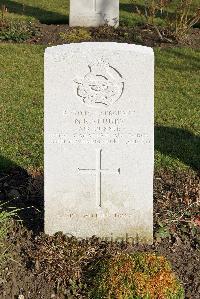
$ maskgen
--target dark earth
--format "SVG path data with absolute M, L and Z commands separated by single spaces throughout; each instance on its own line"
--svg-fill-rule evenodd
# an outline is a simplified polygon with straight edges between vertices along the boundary
M 18 213 L 19 217 L 11 223 L 5 246 L 7 258 L 3 263 L 0 281 L 0 298 L 5 299 L 20 298 L 19 295 L 23 295 L 25 299 L 29 298 L 33 299 L 50 298 L 62 299 L 67 298 L 87 298 L 87 288 L 85 278 L 90 263 L 96 261 L 103 256 L 109 256 L 123 250 L 128 252 L 141 251 L 153 251 L 164 256 L 172 263 L 172 267 L 184 285 L 187 299 L 200 299 L 200 192 L 199 175 L 195 172 L 175 172 L 163 171 L 155 172 L 154 179 L 154 245 L 145 245 L 106 242 L 94 237 L 88 240 L 78 241 L 74 238 L 65 236 L 61 232 L 52 237 L 43 234 L 43 227 L 44 202 L 43 193 L 43 176 L 42 172 L 27 173 L 24 169 L 16 168 L 8 173 L 2 173 L 0 177 L 1 196 L 9 207 L 13 206 L 21 209 Z
M 121 26 L 115 29 L 115 28 L 108 26 L 104 26 L 97 28 L 90 28 L 86 29 L 89 33 L 91 35 L 91 39 L 89 41 L 103 42 L 105 41 L 114 42 L 133 43 L 152 47 L 156 46 L 163 47 L 185 46 L 189 46 L 193 48 L 200 48 L 200 28 L 191 28 L 185 37 L 180 39 L 176 37 L 168 30 L 164 28 L 160 28 L 154 27 L 150 25 L 140 25 L 142 26 L 130 27 Z M 69 42 L 62 37 L 62 33 L 65 34 L 71 33 L 70 32 L 75 29 L 70 28 L 68 24 L 57 25 L 53 24 L 49 25 L 39 23 L 37 26 L 37 30 L 35 35 L 25 42 L 29 43 L 49 45 L 56 45 L 61 44 Z M 77 37 L 73 42 L 82 42 L 89 40 L 79 37 L 77 33 Z

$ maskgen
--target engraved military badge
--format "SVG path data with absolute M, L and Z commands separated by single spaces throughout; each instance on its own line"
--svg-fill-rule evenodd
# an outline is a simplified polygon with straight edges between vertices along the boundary
M 109 106 L 119 100 L 123 93 L 124 87 L 124 82 L 122 77 L 120 73 L 113 67 L 102 59 L 93 64 L 88 66 L 90 71 L 85 75 L 83 79 L 77 79 L 73 81 L 77 84 L 77 96 L 80 97 L 85 104 L 94 107 L 98 107 Z

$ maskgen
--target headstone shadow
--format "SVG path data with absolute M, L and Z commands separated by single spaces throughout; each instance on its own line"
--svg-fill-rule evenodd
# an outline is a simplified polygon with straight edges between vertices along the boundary
M 1 156 L 0 157 L 0 204 L 2 209 L 8 211 L 13 210 L 17 210 L 15 219 L 23 224 L 27 229 L 31 230 L 36 233 L 43 231 L 44 215 L 44 190 L 43 192 L 44 181 L 43 174 L 37 171 L 29 173 L 24 168 L 20 167 L 13 162 Z
M 155 149 L 161 153 L 174 158 L 177 158 L 185 164 L 192 168 L 193 170 L 198 171 L 200 170 L 200 137 L 193 134 L 187 130 L 180 128 L 169 127 L 161 126 L 155 126 Z
M 33 17 L 37 19 L 42 23 L 49 24 L 62 24 L 69 23 L 69 17 L 67 14 L 67 9 L 66 11 L 66 15 L 46 10 L 42 8 L 32 6 L 25 4 L 20 3 L 13 1 L 7 0 L 3 0 L 5 1 L 1 1 L 1 5 L 5 5 L 6 9 L 11 13 L 15 13 L 28 16 Z
M 188 53 L 179 48 L 169 48 L 171 49 L 165 51 L 165 59 L 162 58 L 157 56 L 157 67 L 162 69 L 164 68 L 168 70 L 172 70 L 183 72 L 181 73 L 192 71 L 196 71 L 198 72 L 200 68 L 200 58 L 196 55 L 197 56 L 192 55 L 192 56 Z M 175 59 L 179 60 L 183 60 L 181 64 L 171 63 L 168 61 L 173 58 L 175 61 Z

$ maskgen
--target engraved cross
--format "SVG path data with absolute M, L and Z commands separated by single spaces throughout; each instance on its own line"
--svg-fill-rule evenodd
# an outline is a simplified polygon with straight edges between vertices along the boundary
M 96 175 L 96 201 L 99 207 L 103 206 L 102 205 L 102 199 L 101 195 L 102 187 L 102 175 L 103 173 L 112 174 L 120 174 L 120 168 L 119 168 L 116 170 L 102 169 L 102 149 L 97 149 L 96 152 L 96 168 L 92 169 L 82 169 L 78 168 L 79 171 L 82 171 L 86 173 L 93 174 L 95 171 Z

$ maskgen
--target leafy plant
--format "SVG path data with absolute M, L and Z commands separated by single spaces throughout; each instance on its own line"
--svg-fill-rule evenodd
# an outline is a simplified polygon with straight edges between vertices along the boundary
M 31 19 L 29 20 L 25 20 L 17 18 L 12 18 L 8 15 L 7 14 L 5 8 L 2 8 L 2 12 L 0 20 L 0 40 L 4 41 L 8 41 L 21 42 L 26 40 L 36 35 L 37 31 L 36 27 L 36 23 Z
M 155 234 L 155 236 L 157 240 L 164 239 L 170 237 L 170 232 L 167 226 L 166 226 L 160 222 L 157 224 L 159 224 L 159 228 L 157 230 Z
M 90 278 L 91 276 L 90 285 L 89 298 L 102 299 L 102 298 L 109 299 L 180 299 L 184 298 L 184 291 L 180 283 L 175 276 L 168 261 L 162 256 L 157 256 L 151 253 L 136 253 L 134 254 L 120 253 L 115 256 L 102 260 L 91 266 Z
M 83 41 L 88 41 L 92 39 L 91 34 L 87 29 L 81 28 L 74 28 L 68 31 L 60 33 L 60 37 L 66 42 L 71 43 Z

